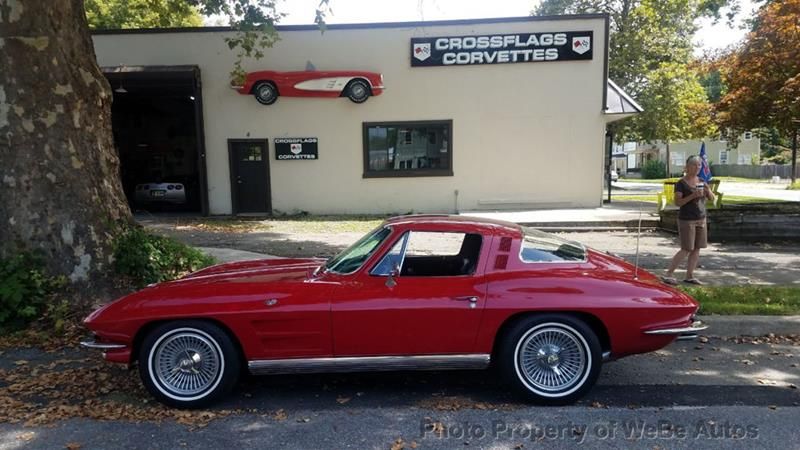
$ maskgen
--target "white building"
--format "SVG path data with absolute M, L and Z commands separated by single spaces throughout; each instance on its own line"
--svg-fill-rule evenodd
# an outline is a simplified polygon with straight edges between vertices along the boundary
M 185 183 L 189 209 L 215 214 L 307 211 L 313 213 L 391 213 L 555 207 L 596 207 L 602 204 L 606 124 L 640 111 L 638 105 L 607 80 L 608 18 L 604 15 L 571 16 L 348 25 L 330 25 L 323 34 L 314 26 L 279 26 L 280 40 L 260 61 L 247 61 L 245 70 L 299 71 L 310 61 L 319 70 L 372 71 L 383 75 L 385 92 L 358 104 L 343 98 L 281 96 L 268 107 L 230 88 L 230 74 L 236 58 L 223 39 L 234 34 L 225 28 L 99 31 L 93 35 L 97 57 L 115 92 L 113 118 L 126 192 L 130 195 L 141 183 L 176 182 Z M 276 138 L 281 146 L 295 138 L 305 138 L 304 147 L 316 139 L 316 154 L 303 159 L 277 159 Z

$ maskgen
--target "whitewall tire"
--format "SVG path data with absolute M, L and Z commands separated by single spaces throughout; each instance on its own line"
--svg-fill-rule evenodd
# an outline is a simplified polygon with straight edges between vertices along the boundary
M 238 351 L 225 332 L 211 323 L 202 321 L 187 320 L 166 323 L 158 326 L 145 337 L 140 348 L 139 357 L 139 371 L 143 384 L 156 399 L 165 404 L 181 408 L 192 408 L 204 406 L 227 394 L 234 386 L 239 376 L 241 362 Z
M 573 316 L 558 314 L 547 314 L 524 318 L 513 324 L 500 338 L 498 353 L 499 366 L 506 380 L 527 399 L 542 404 L 569 404 L 581 397 L 594 385 L 599 374 L 602 363 L 601 348 L 597 336 L 587 324 Z

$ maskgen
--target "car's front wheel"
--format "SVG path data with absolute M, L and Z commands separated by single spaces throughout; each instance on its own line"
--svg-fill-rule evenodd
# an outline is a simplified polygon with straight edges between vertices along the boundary
M 272 82 L 266 81 L 261 81 L 256 84 L 253 88 L 252 92 L 258 102 L 265 105 L 270 105 L 276 102 L 279 94 L 276 86 Z
M 356 103 L 362 103 L 366 101 L 369 97 L 371 93 L 370 87 L 365 80 L 357 79 L 350 82 L 347 86 L 345 90 L 345 95 L 352 101 Z
M 171 322 L 160 325 L 147 334 L 142 343 L 139 354 L 139 372 L 144 385 L 153 396 L 164 404 L 181 408 L 193 408 L 206 405 L 218 399 L 230 391 L 238 380 L 241 362 L 238 351 L 226 333 L 217 326 L 203 321 L 188 320 Z
M 595 383 L 601 367 L 601 348 L 597 336 L 587 324 L 580 320 L 571 316 L 558 314 L 526 317 L 511 326 L 500 339 L 498 353 L 500 369 L 506 380 L 527 399 L 538 403 L 554 405 L 572 403 L 586 393 Z

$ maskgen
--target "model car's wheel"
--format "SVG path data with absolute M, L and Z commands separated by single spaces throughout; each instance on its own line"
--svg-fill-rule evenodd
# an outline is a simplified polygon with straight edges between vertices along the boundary
M 253 93 L 257 101 L 262 104 L 266 105 L 270 105 L 274 103 L 277 99 L 279 95 L 277 88 L 272 82 L 262 81 L 255 84 L 253 88 Z
M 143 383 L 150 393 L 162 403 L 181 408 L 193 408 L 208 404 L 230 391 L 238 380 L 240 369 L 240 359 L 237 350 L 225 332 L 215 325 L 201 321 L 177 321 L 160 325 L 150 332 L 143 340 L 139 354 L 139 371 Z
M 527 399 L 544 404 L 567 404 L 576 400 L 586 393 L 595 383 L 601 367 L 601 350 L 598 338 L 588 325 L 577 319 L 566 315 L 552 314 L 528 317 L 512 325 L 502 337 L 498 351 L 499 367 L 507 381 L 513 385 Z
M 350 82 L 345 89 L 345 95 L 352 101 L 356 103 L 362 103 L 366 101 L 369 97 L 371 95 L 371 91 L 368 83 L 361 79 L 357 79 Z

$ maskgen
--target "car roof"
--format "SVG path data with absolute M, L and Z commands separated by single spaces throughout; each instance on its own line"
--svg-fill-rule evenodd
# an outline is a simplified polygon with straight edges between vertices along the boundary
M 406 227 L 416 225 L 443 225 L 445 229 L 449 230 L 476 231 L 489 234 L 498 234 L 512 236 L 520 236 L 522 231 L 520 226 L 515 223 L 501 220 L 468 216 L 437 214 L 420 214 L 418 215 L 410 215 L 391 217 L 384 222 L 385 225 Z

